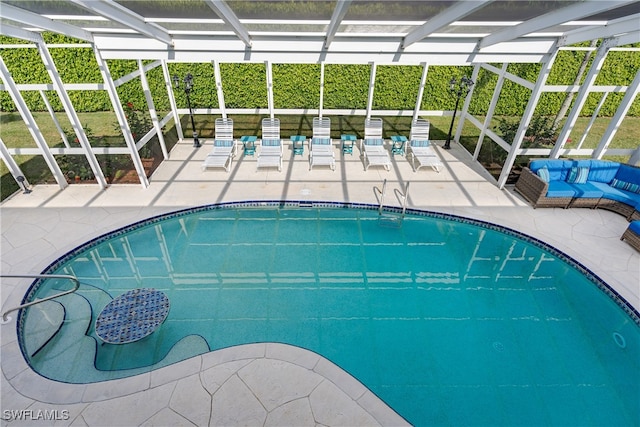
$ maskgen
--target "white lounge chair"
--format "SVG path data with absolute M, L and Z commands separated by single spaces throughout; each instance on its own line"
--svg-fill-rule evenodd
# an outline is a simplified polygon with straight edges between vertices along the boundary
M 206 157 L 202 165 L 202 169 L 206 170 L 207 168 L 222 167 L 229 173 L 232 163 L 232 161 L 237 152 L 236 144 L 233 138 L 233 120 L 228 118 L 219 118 L 215 120 L 215 136 L 212 150 Z
M 412 122 L 410 137 L 410 154 L 412 158 L 412 166 L 415 172 L 422 166 L 430 166 L 439 173 L 442 166 L 442 164 L 431 144 L 430 145 L 429 134 L 430 122 L 423 119 L 417 119 Z
M 323 118 L 317 117 L 313 119 L 313 134 L 310 145 L 309 166 L 309 170 L 311 170 L 313 166 L 322 165 L 326 165 L 330 166 L 332 170 L 335 170 L 335 156 L 330 134 L 330 128 L 331 126 L 329 118 Z
M 365 169 L 367 171 L 370 165 L 383 165 L 388 172 L 391 167 L 391 162 L 389 154 L 384 145 L 384 141 L 382 137 L 382 119 L 378 118 L 374 118 L 372 119 L 365 119 L 364 139 L 362 141 L 361 151 L 363 152 Z
M 262 135 L 260 151 L 258 155 L 257 168 L 266 167 L 277 167 L 280 172 L 282 168 L 283 145 L 280 136 L 280 121 L 276 118 L 266 118 L 262 120 Z

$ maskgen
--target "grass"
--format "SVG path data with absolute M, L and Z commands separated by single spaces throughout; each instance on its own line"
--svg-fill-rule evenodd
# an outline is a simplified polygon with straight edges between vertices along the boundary
M 90 138 L 93 146 L 125 146 L 123 138 L 116 125 L 116 118 L 113 112 L 79 113 L 80 120 L 93 136 Z M 37 147 L 26 126 L 18 113 L 1 112 L 0 117 L 0 137 L 8 148 L 33 148 Z M 30 184 L 51 183 L 56 182 L 41 156 L 18 155 L 14 157 Z M 609 148 L 637 148 L 640 131 L 640 118 L 626 116 Z M 344 133 L 355 134 L 361 139 L 364 128 L 364 116 L 329 116 L 332 123 L 332 138 L 338 138 Z M 281 123 L 281 135 L 286 136 L 296 134 L 312 135 L 312 116 L 279 116 Z M 39 128 L 50 147 L 64 147 L 63 141 L 50 116 L 45 112 L 33 112 L 34 117 Z M 230 117 L 234 119 L 234 135 L 260 135 L 262 115 L 237 115 Z M 481 162 L 487 166 L 493 164 L 502 165 L 507 153 L 486 137 L 480 156 Z M 410 135 L 411 117 L 383 117 L 385 137 L 397 134 Z M 131 160 L 126 155 L 117 157 L 100 155 L 99 162 L 110 171 L 107 175 L 113 178 L 118 171 L 131 167 Z M 582 148 L 595 148 L 610 122 L 610 118 L 597 118 Z M 431 123 L 431 140 L 445 140 L 451 121 L 451 117 L 427 117 Z M 2 200 L 20 189 L 3 162 L 0 166 L 0 187 Z M 466 121 L 460 142 L 470 153 L 474 152 L 481 131 Z M 204 138 L 213 136 L 216 116 L 197 115 L 195 119 L 199 135 Z M 585 117 L 578 119 L 567 147 L 575 147 L 581 138 L 591 118 Z M 84 156 L 65 156 L 61 166 L 66 175 L 70 159 L 77 163 L 72 168 L 87 167 Z M 171 122 L 163 134 L 170 148 L 177 142 L 177 131 Z M 72 128 L 64 112 L 55 115 L 63 128 L 68 131 Z M 190 118 L 185 115 L 180 119 L 186 137 L 191 134 Z M 526 165 L 529 159 L 521 157 L 516 160 L 519 165 Z M 606 159 L 624 162 L 629 159 L 617 156 Z M 493 119 L 491 129 L 496 129 L 499 120 Z M 78 145 L 72 136 L 69 141 L 72 147 Z M 157 145 L 157 140 L 150 143 Z

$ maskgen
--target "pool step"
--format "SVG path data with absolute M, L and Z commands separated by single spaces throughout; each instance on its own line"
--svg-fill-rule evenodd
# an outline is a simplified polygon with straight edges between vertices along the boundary
M 399 213 L 386 212 L 382 211 L 378 219 L 378 224 L 383 227 L 390 228 L 398 228 L 402 227 L 403 219 L 403 215 Z
M 25 324 L 23 332 L 25 338 L 24 342 L 25 350 L 28 355 L 33 356 L 45 346 L 61 328 L 63 324 L 65 316 L 65 308 L 61 303 L 55 300 L 51 300 L 35 305 L 29 309 L 28 320 Z
M 89 352 L 95 353 L 96 344 L 95 340 L 85 335 L 90 326 L 91 318 L 91 307 L 87 300 L 78 294 L 70 294 L 57 299 L 65 308 L 65 319 L 59 330 L 64 333 L 57 333 L 32 355 L 31 362 L 39 366 L 38 372 L 47 377 L 73 377 L 72 372 L 77 371 L 82 363 L 81 359 L 86 359 L 86 356 L 82 357 L 82 353 Z M 53 372 L 47 372 L 49 368 Z
M 25 323 L 24 336 L 25 349 L 28 355 L 33 357 L 47 345 L 61 329 L 67 321 L 82 322 L 83 334 L 94 335 L 94 324 L 99 311 L 113 298 L 103 290 L 84 284 L 82 288 L 74 294 L 78 298 L 65 298 L 69 295 L 35 305 L 29 309 L 29 321 Z
M 67 295 L 55 300 L 63 307 L 64 319 L 57 329 L 55 334 L 39 348 L 35 349 L 31 356 L 36 356 L 46 348 L 46 353 L 60 346 L 60 341 L 64 341 L 61 337 L 70 335 L 66 332 L 72 329 L 74 334 L 81 332 L 83 334 L 87 331 L 91 317 L 91 308 L 88 302 L 80 296 L 76 295 L 71 296 Z M 31 340 L 31 335 L 25 334 L 25 343 Z M 62 334 L 58 334 L 59 331 L 66 331 Z

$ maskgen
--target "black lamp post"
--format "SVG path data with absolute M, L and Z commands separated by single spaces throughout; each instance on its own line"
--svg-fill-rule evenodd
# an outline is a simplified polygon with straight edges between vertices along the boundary
M 443 147 L 445 149 L 451 149 L 450 143 L 452 135 L 452 131 L 460 99 L 464 95 L 465 95 L 470 91 L 471 87 L 474 83 L 471 79 L 464 75 L 458 82 L 454 76 L 450 81 L 450 89 L 452 93 L 456 96 L 456 101 L 453 115 L 448 134 L 447 139 Z
M 26 180 L 24 176 L 21 175 L 16 177 L 18 184 L 23 190 L 23 194 L 29 194 L 32 192 L 31 191 L 27 186 L 25 183 Z
M 197 148 L 201 146 L 200 142 L 199 142 L 194 120 L 193 113 L 190 101 L 190 93 L 192 89 L 193 85 L 193 77 L 191 73 L 187 73 L 183 80 L 184 84 L 184 91 L 186 95 L 187 103 L 193 131 L 193 136 L 194 142 L 193 147 Z M 178 76 L 174 74 L 173 79 L 175 89 L 180 89 L 180 80 Z

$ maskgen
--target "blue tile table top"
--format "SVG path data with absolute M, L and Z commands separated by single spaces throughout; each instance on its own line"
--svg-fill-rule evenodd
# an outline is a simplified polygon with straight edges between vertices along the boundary
M 124 344 L 137 341 L 153 333 L 164 321 L 169 313 L 170 305 L 168 297 L 163 292 L 150 288 L 139 288 L 128 291 L 109 302 L 99 314 L 95 326 L 96 335 L 106 343 L 115 344 Z

